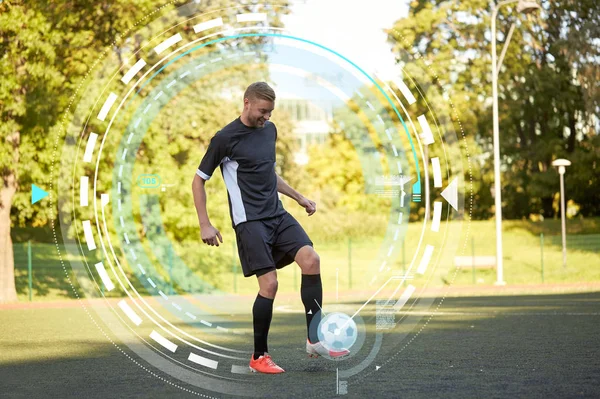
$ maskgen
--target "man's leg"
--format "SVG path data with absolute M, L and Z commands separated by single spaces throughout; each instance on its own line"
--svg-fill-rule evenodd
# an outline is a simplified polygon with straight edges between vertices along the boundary
M 319 341 L 317 333 L 318 325 L 321 319 L 322 297 L 322 285 L 320 273 L 320 258 L 311 245 L 305 245 L 296 253 L 295 260 L 302 270 L 301 291 L 301 298 L 305 308 L 306 321 L 307 325 L 307 334 L 310 344 Z
M 273 304 L 278 285 L 276 269 L 256 277 L 259 284 L 259 292 L 254 303 L 253 310 L 254 345 L 254 360 L 268 351 L 267 340 L 269 328 L 271 323 L 273 311 Z

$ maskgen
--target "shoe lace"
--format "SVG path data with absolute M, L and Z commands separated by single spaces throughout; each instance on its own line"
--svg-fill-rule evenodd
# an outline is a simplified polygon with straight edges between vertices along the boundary
M 264 358 L 267 365 L 273 367 L 277 367 L 277 366 L 272 359 L 270 355 L 265 355 Z

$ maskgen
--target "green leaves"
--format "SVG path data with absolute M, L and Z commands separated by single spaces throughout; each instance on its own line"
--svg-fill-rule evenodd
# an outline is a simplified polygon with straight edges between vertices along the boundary
M 556 1 L 541 1 L 542 11 L 535 15 L 519 16 L 513 4 L 500 8 L 497 24 L 498 56 L 501 51 L 511 24 L 515 23 L 516 27 L 499 74 L 499 107 L 502 163 L 506 166 L 503 176 L 503 205 L 506 218 L 519 218 L 542 212 L 546 217 L 555 215 L 557 210 L 552 208 L 552 199 L 558 190 L 558 176 L 550 165 L 554 158 L 565 157 L 585 168 L 596 168 L 589 163 L 596 153 L 589 151 L 598 136 L 598 127 L 592 116 L 600 111 L 598 77 L 600 73 L 597 61 L 600 51 L 599 35 L 600 3 L 592 0 L 577 1 L 560 0 Z M 490 4 L 483 0 L 449 1 L 418 0 L 412 2 L 408 17 L 396 22 L 393 30 L 388 30 L 390 42 L 406 70 L 411 74 L 426 81 L 433 77 L 422 74 L 422 63 L 406 56 L 406 50 L 420 50 L 425 64 L 431 65 L 441 85 L 448 90 L 456 107 L 465 131 L 473 133 L 476 147 L 470 152 L 481 153 L 481 180 L 490 184 L 481 184 L 475 194 L 479 198 L 476 216 L 487 217 L 494 201 L 487 191 L 493 181 L 491 147 L 492 118 L 491 109 L 491 59 Z M 598 190 L 586 189 L 594 179 L 580 178 L 587 173 L 571 167 L 567 178 L 579 182 L 584 186 L 568 192 L 581 207 L 580 212 L 585 215 L 598 214 L 600 199 Z M 426 91 L 426 97 L 434 96 L 433 91 Z

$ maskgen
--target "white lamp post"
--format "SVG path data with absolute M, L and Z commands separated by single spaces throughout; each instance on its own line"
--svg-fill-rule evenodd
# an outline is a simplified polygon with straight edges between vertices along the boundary
M 493 109 L 493 141 L 494 163 L 494 183 L 496 238 L 497 285 L 504 285 L 503 272 L 502 228 L 501 190 L 500 169 L 499 123 L 498 114 L 498 71 L 502 64 L 506 50 L 514 30 L 515 24 L 513 23 L 506 38 L 499 62 L 497 62 L 496 45 L 496 19 L 499 8 L 505 5 L 513 3 L 517 3 L 517 11 L 521 13 L 529 13 L 541 8 L 535 1 L 511 0 L 506 0 L 492 6 L 491 24 L 492 56 L 492 87 Z
M 566 171 L 566 167 L 571 165 L 571 162 L 565 159 L 557 159 L 551 163 L 553 166 L 558 167 L 558 172 L 560 176 L 560 190 L 561 212 L 561 218 L 562 240 L 563 262 L 563 268 L 566 268 L 566 223 L 565 206 L 564 183 L 564 175 Z

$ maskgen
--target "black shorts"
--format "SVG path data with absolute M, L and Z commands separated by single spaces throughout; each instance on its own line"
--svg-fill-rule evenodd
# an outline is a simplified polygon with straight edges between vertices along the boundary
M 302 227 L 291 214 L 287 213 L 271 218 L 240 223 L 235 228 L 239 256 L 244 276 L 248 277 L 254 275 L 260 276 L 270 271 L 282 268 L 293 262 L 298 250 L 306 245 L 314 246 L 312 242 Z

